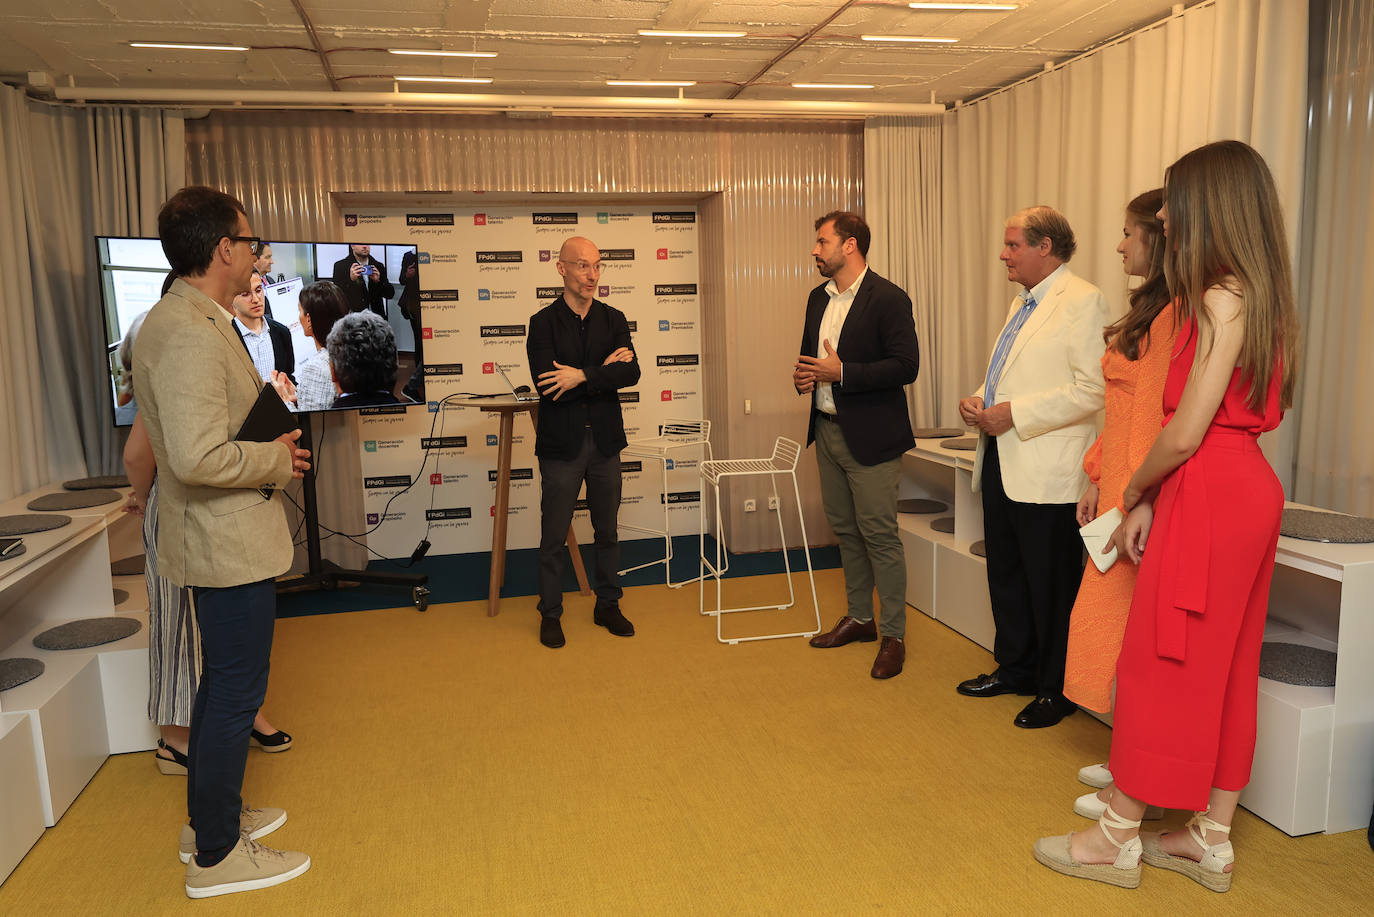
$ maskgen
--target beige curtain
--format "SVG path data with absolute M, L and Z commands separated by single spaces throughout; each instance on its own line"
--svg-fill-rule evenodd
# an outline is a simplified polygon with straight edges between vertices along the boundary
M 865 216 L 873 232 L 868 261 L 873 269 L 906 290 L 911 299 L 922 362 L 916 383 L 908 387 L 909 406 L 914 426 L 936 426 L 942 397 L 938 374 L 932 371 L 935 361 L 934 344 L 937 339 L 939 276 L 944 269 L 942 253 L 941 160 L 942 123 L 939 117 L 885 117 L 866 120 L 864 134 Z
M 1069 268 L 1101 288 L 1119 315 L 1125 309 L 1127 288 L 1116 249 L 1125 205 L 1136 193 L 1161 185 L 1164 168 L 1181 153 L 1212 140 L 1232 138 L 1252 143 L 1265 157 L 1274 173 L 1285 207 L 1292 250 L 1296 250 L 1303 177 L 1306 121 L 1307 4 L 1280 0 L 1218 0 L 1188 9 L 1159 26 L 946 115 L 943 141 L 944 263 L 938 300 L 942 314 L 936 329 L 938 411 L 942 424 L 957 425 L 957 399 L 977 387 L 1014 290 L 998 260 L 1005 217 L 1027 206 L 1044 203 L 1064 211 L 1075 231 L 1079 249 Z M 1287 483 L 1295 424 L 1289 421 L 1267 451 Z
M 1295 501 L 1348 512 L 1374 516 L 1374 425 L 1369 422 L 1367 407 L 1374 389 L 1374 285 L 1370 271 L 1374 261 L 1374 15 L 1367 0 L 1333 0 L 1316 6 L 1323 14 L 1312 25 L 1325 39 L 1321 81 L 1313 87 L 1309 169 L 1298 297 L 1304 332 L 1296 415 Z
M 119 470 L 118 441 L 113 426 L 93 238 L 95 234 L 154 234 L 156 208 L 184 177 L 184 143 L 179 116 L 134 109 L 58 107 L 28 100 L 22 91 L 0 85 L 0 251 L 5 252 L 5 269 L 0 271 L 0 324 L 5 330 L 0 350 L 6 358 L 0 372 L 7 396 L 0 400 L 0 499 L 61 479 Z

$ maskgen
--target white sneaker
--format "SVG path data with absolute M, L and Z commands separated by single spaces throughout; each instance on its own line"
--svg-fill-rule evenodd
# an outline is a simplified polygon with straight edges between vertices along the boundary
M 1078 797 L 1075 801 L 1073 809 L 1076 814 L 1095 820 L 1100 819 L 1107 808 L 1107 803 L 1102 801 L 1095 792 Z M 1163 818 L 1163 810 L 1155 806 L 1148 806 L 1142 818 L 1146 820 L 1157 820 Z
M 1101 789 L 1113 783 L 1113 778 L 1106 764 L 1094 764 L 1081 768 L 1078 772 L 1078 780 L 1087 785 Z
M 256 840 L 276 830 L 286 822 L 288 816 L 284 810 L 270 807 L 258 808 L 244 807 L 241 812 L 240 827 L 240 835 L 245 836 L 250 840 Z M 189 824 L 184 824 L 181 829 L 178 857 L 183 864 L 190 862 L 196 850 L 195 843 L 195 833 Z
M 185 889 L 188 898 L 202 898 L 275 886 L 299 876 L 309 869 L 311 861 L 308 855 L 294 851 L 282 851 L 267 847 L 242 835 L 236 845 L 223 860 L 211 867 L 201 868 L 193 858 L 186 866 Z

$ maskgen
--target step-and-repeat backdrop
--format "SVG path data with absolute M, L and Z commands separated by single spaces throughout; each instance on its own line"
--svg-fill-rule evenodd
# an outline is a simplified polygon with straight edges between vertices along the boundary
M 555 261 L 564 238 L 577 235 L 591 239 L 601 250 L 603 269 L 597 298 L 625 312 L 642 372 L 639 385 L 619 392 L 628 438 L 655 436 L 664 420 L 702 417 L 696 211 L 690 207 L 637 205 L 605 209 L 552 205 L 445 210 L 384 210 L 344 213 L 347 236 L 355 243 L 415 243 L 419 253 L 426 406 L 368 409 L 360 421 L 365 520 L 370 548 L 389 557 L 408 557 L 423 536 L 431 540 L 430 554 L 489 550 L 494 516 L 499 416 L 443 401 L 449 394 L 508 392 L 497 366 L 517 385 L 534 385 L 524 349 L 529 317 L 563 292 Z M 511 549 L 537 547 L 539 534 L 539 478 L 530 414 L 516 414 L 513 440 L 508 542 Z M 620 522 L 662 529 L 665 503 L 659 463 L 622 455 L 624 483 Z M 697 530 L 699 449 L 671 453 L 666 501 L 674 534 Z M 592 528 L 580 503 L 574 520 L 579 540 L 589 544 Z M 648 537 L 623 531 L 622 538 Z

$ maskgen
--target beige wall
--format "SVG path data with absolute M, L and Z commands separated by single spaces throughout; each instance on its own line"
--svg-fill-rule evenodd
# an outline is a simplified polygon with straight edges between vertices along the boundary
M 767 456 L 777 434 L 804 441 L 808 404 L 793 391 L 790 379 L 808 290 L 819 281 L 810 258 L 813 217 L 833 209 L 862 207 L 863 128 L 852 123 L 669 119 L 576 119 L 518 120 L 497 116 L 347 114 L 333 112 L 221 112 L 186 124 L 188 181 L 224 188 L 245 202 L 258 234 L 270 238 L 342 238 L 342 219 L 330 192 L 474 192 L 700 196 L 703 399 L 718 457 Z M 765 507 L 767 484 L 729 494 L 727 532 L 732 549 L 745 551 L 777 547 L 776 525 Z M 813 545 L 833 540 L 819 507 L 814 460 L 808 451 L 800 466 L 809 540 Z M 321 503 L 357 501 L 342 517 L 357 519 L 362 500 L 342 486 L 328 489 Z M 740 512 L 743 498 L 754 495 L 762 509 L 751 517 Z M 795 519 L 789 514 L 789 543 L 796 543 Z M 336 469 L 346 458 L 340 448 L 333 453 Z M 752 415 L 744 415 L 744 399 L 752 400 Z

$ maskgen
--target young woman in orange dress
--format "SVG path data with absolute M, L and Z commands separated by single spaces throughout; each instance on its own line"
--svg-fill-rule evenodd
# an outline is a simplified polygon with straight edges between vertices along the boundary
M 1131 474 L 1143 462 L 1163 425 L 1163 393 L 1175 339 L 1175 319 L 1164 271 L 1165 238 L 1158 212 L 1163 205 L 1163 188 L 1137 195 L 1127 206 L 1122 240 L 1117 248 L 1126 274 L 1143 280 L 1131 293 L 1128 313 L 1104 331 L 1107 347 L 1102 362 L 1105 385 L 1105 420 L 1102 432 L 1083 460 L 1091 483 L 1077 507 L 1077 521 L 1082 526 L 1119 505 Z M 1104 573 L 1088 563 L 1072 611 L 1067 651 L 1064 694 L 1077 705 L 1103 713 L 1110 710 L 1118 657 L 1136 580 L 1136 565 L 1117 562 Z M 1111 775 L 1105 763 L 1081 768 L 1078 779 L 1101 790 L 1076 799 L 1073 811 L 1097 820 L 1111 799 Z
M 1165 427 L 1125 488 L 1122 505 L 1130 513 L 1114 537 L 1119 550 L 1140 568 L 1119 659 L 1110 770 L 1116 787 L 1097 827 L 1035 843 L 1036 860 L 1063 874 L 1134 888 L 1140 883 L 1141 862 L 1181 873 L 1217 892 L 1229 889 L 1234 856 L 1229 834 L 1240 793 L 1248 782 L 1255 745 L 1258 663 L 1283 502 L 1282 487 L 1257 444 L 1259 433 L 1276 428 L 1292 397 L 1297 336 L 1287 239 L 1273 178 L 1259 153 L 1239 141 L 1221 141 L 1191 151 L 1169 167 L 1165 183 L 1166 273 L 1180 329 L 1164 392 Z M 1138 830 L 1147 805 L 1195 810 L 1185 830 L 1142 836 Z

